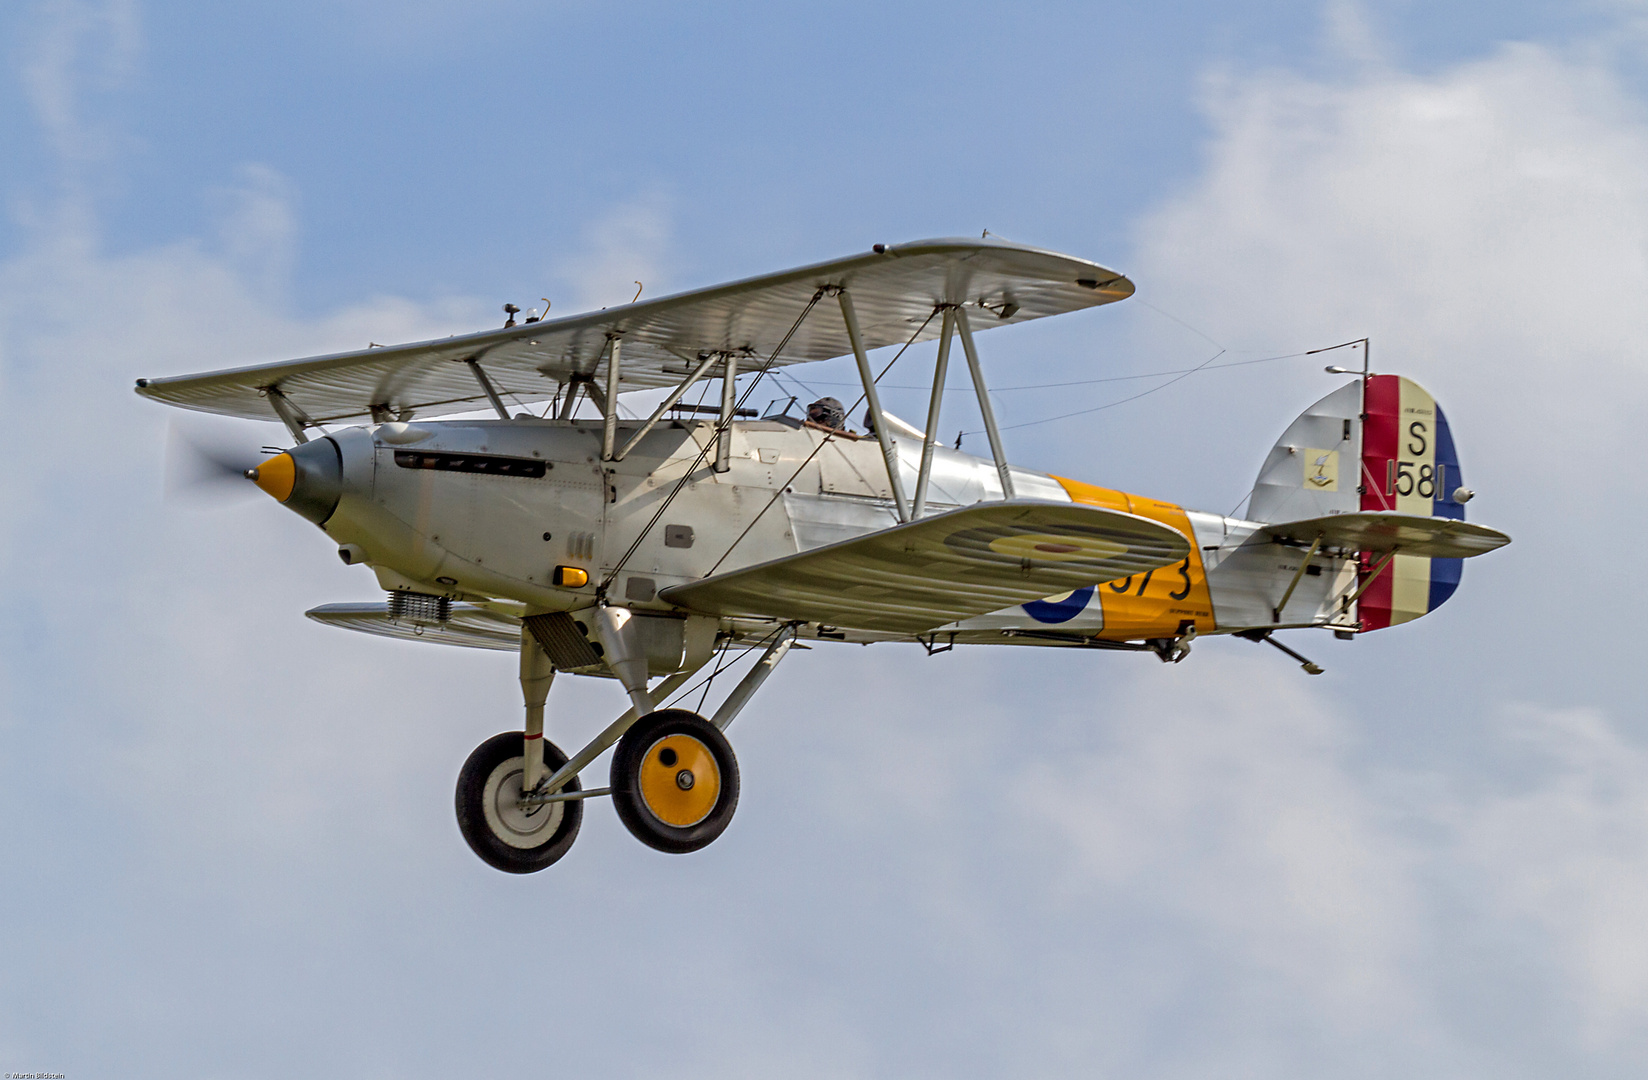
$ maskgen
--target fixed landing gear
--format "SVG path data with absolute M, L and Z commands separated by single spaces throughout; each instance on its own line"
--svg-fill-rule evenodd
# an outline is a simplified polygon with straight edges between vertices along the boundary
M 455 801 L 459 829 L 475 854 L 495 869 L 518 874 L 532 873 L 552 865 L 567 853 L 581 828 L 583 800 L 567 799 L 522 806 L 523 782 L 527 769 L 527 746 L 523 732 L 506 732 L 488 739 L 472 753 L 459 773 Z M 543 765 L 552 771 L 564 765 L 567 759 L 557 747 L 540 738 Z M 560 791 L 568 795 L 581 791 L 576 776 L 567 781 Z
M 671 853 L 693 852 L 707 846 L 725 831 L 736 809 L 740 787 L 738 766 L 731 747 L 721 730 L 699 715 L 686 710 L 664 709 L 640 718 L 619 741 L 611 764 L 611 793 L 620 819 L 637 839 L 656 850 Z
M 635 664 L 622 634 L 629 620 L 613 614 L 597 623 L 615 646 L 606 650 L 609 668 L 620 678 L 633 705 L 569 758 L 542 736 L 545 700 L 555 672 L 549 658 L 528 630 L 523 632 L 520 676 L 525 706 L 525 730 L 496 735 L 474 750 L 460 772 L 455 805 L 461 832 L 478 857 L 498 870 L 522 874 L 545 869 L 567 853 L 580 827 L 585 799 L 611 795 L 619 816 L 632 835 L 653 849 L 669 853 L 687 853 L 706 847 L 725 831 L 736 810 L 740 789 L 739 765 L 724 733 L 795 642 L 795 625 L 780 626 L 767 641 L 767 648 L 709 720 L 685 709 L 654 709 L 652 703 L 672 696 L 708 658 L 709 651 L 649 689 L 644 666 Z M 610 787 L 583 789 L 577 777 L 601 754 L 614 746 Z

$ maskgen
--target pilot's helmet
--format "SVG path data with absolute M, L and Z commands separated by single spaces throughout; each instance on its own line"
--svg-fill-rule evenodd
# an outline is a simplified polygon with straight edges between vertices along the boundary
M 824 397 L 807 406 L 807 419 L 822 426 L 838 431 L 844 427 L 846 416 L 844 407 L 839 400 L 833 397 Z

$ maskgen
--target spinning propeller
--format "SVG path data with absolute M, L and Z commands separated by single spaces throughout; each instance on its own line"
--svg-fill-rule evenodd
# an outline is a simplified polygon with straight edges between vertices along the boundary
M 167 498 L 183 501 L 221 503 L 228 499 L 250 499 L 258 489 L 247 481 L 247 473 L 281 451 L 280 447 L 262 445 L 258 440 L 259 432 L 244 424 L 216 425 L 198 421 L 188 423 L 173 421 L 168 427 L 165 458 L 165 491 Z

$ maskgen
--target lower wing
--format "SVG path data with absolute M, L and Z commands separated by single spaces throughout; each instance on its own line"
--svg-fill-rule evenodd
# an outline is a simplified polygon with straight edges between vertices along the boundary
M 1087 505 L 1019 500 L 975 505 L 662 591 L 661 598 L 682 607 L 709 614 L 750 616 L 819 623 L 841 628 L 915 634 L 952 622 L 1086 586 L 1138 574 L 1182 560 L 1189 553 L 1189 541 L 1176 530 L 1146 518 Z

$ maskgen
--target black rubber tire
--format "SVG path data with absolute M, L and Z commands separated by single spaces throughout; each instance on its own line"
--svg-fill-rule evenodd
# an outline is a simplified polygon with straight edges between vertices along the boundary
M 561 815 L 543 842 L 530 847 L 518 847 L 502 838 L 487 819 L 485 800 L 487 787 L 498 767 L 524 755 L 524 732 L 504 732 L 485 741 L 473 751 L 460 770 L 455 793 L 456 816 L 461 833 L 475 854 L 490 866 L 507 873 L 526 874 L 546 869 L 567 853 L 579 832 L 583 813 L 583 800 L 570 800 L 545 805 L 537 811 Z M 545 767 L 551 773 L 566 763 L 567 758 L 554 744 L 543 741 Z M 561 789 L 570 792 L 582 790 L 576 776 Z
M 616 747 L 611 766 L 612 799 L 622 822 L 637 839 L 658 851 L 675 854 L 700 850 L 724 833 L 736 810 L 739 794 L 739 773 L 736 758 L 724 734 L 700 715 L 686 710 L 669 709 L 653 712 L 639 719 L 623 736 Z M 718 792 L 712 807 L 702 819 L 684 827 L 661 820 L 649 807 L 641 792 L 641 769 L 654 745 L 671 736 L 687 736 L 700 742 L 714 759 L 719 781 Z

